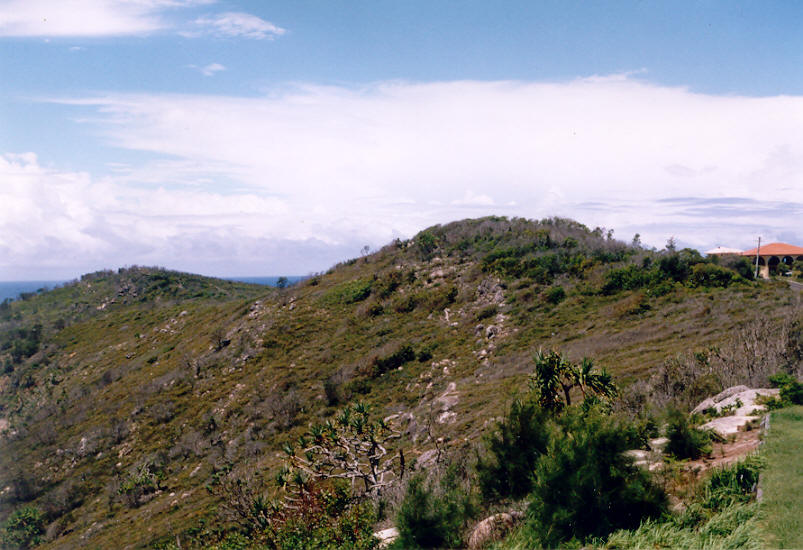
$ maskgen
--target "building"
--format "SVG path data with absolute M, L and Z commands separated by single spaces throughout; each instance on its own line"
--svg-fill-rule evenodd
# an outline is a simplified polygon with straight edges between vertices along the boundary
M 755 260 L 758 255 L 758 267 L 759 275 L 764 278 L 769 278 L 771 272 L 777 271 L 779 264 L 784 264 L 787 268 L 791 268 L 795 263 L 803 264 L 803 247 L 796 246 L 785 243 L 770 243 L 741 253 L 742 256 L 751 257 L 751 261 L 755 266 Z
M 742 255 L 742 250 L 738 249 L 725 247 L 721 246 L 717 246 L 717 247 L 711 250 L 705 251 L 706 256 L 716 255 L 714 256 L 738 255 Z

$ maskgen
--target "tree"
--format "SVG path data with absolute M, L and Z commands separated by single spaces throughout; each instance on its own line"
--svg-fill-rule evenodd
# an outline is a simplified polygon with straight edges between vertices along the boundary
M 573 388 L 579 388 L 584 400 L 594 397 L 610 398 L 616 395 L 617 391 L 611 376 L 604 369 L 599 371 L 595 370 L 593 362 L 590 358 L 584 358 L 579 365 L 570 361 L 563 355 L 555 351 L 544 352 L 540 349 L 534 356 L 534 371 L 530 378 L 530 389 L 536 393 L 538 404 L 545 410 L 551 413 L 559 413 L 565 407 L 571 406 L 571 393 Z
M 300 481 L 303 475 L 314 480 L 331 479 L 345 479 L 350 481 L 353 490 L 361 480 L 363 494 L 378 495 L 382 489 L 403 476 L 405 467 L 403 452 L 391 453 L 390 445 L 402 435 L 383 420 L 371 420 L 369 407 L 361 402 L 342 410 L 335 420 L 312 426 L 307 433 L 299 439 L 299 449 L 289 446 L 284 447 L 290 462 L 279 475 L 279 483 L 286 484 L 291 481 Z
M 555 420 L 560 429 L 561 436 L 551 438 L 547 451 L 539 457 L 533 472 L 534 483 L 530 499 L 528 524 L 525 529 L 532 537 L 525 546 L 555 548 L 572 539 L 576 539 L 578 547 L 593 538 L 605 537 L 615 529 L 635 529 L 644 518 L 659 516 L 666 508 L 666 497 L 662 489 L 653 483 L 648 473 L 634 465 L 632 458 L 623 453 L 630 447 L 627 430 L 612 418 L 595 410 L 587 412 L 573 410 Z
M 30 548 L 39 544 L 43 541 L 43 537 L 45 533 L 45 516 L 43 512 L 34 506 L 25 506 L 25 507 L 15 510 L 4 523 L 0 532 L 0 540 L 3 544 L 3 547 L 25 549 Z
M 276 281 L 276 285 L 279 289 L 283 289 L 287 287 L 289 283 L 288 278 L 284 276 L 280 276 Z

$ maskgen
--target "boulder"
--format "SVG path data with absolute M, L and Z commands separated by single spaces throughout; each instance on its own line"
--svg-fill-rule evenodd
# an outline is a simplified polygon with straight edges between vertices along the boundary
M 373 533 L 373 535 L 380 541 L 377 548 L 384 548 L 388 546 L 394 542 L 399 536 L 399 532 L 397 528 L 393 527 Z
M 701 426 L 701 429 L 710 429 L 725 437 L 746 429 L 750 425 L 761 420 L 758 414 L 764 411 L 766 407 L 756 403 L 758 396 L 773 397 L 778 395 L 779 389 L 762 388 L 754 389 L 741 385 L 729 388 L 718 394 L 701 402 L 692 412 L 699 413 L 707 409 L 713 409 L 719 412 L 724 408 L 733 408 L 730 414 L 712 420 Z
M 500 539 L 513 527 L 517 520 L 524 516 L 516 511 L 510 513 L 498 513 L 484 519 L 475 526 L 469 538 L 468 545 L 468 550 L 479 550 L 492 542 Z

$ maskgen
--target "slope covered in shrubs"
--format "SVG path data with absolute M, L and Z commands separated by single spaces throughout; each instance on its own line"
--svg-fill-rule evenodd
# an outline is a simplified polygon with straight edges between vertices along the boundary
M 650 407 L 693 400 L 741 377 L 765 378 L 779 370 L 795 374 L 800 362 L 800 329 L 795 297 L 784 283 L 749 281 L 728 266 L 718 266 L 689 251 L 649 250 L 617 241 L 607 232 L 564 219 L 528 220 L 493 217 L 436 226 L 284 289 L 270 289 L 157 269 L 135 268 L 89 275 L 65 287 L 6 304 L 0 311 L 0 488 L 0 522 L 29 507 L 40 511 L 43 547 L 130 546 L 209 545 L 252 536 L 225 507 L 240 496 L 263 504 L 284 498 L 287 489 L 270 481 L 286 462 L 285 450 L 356 402 L 366 403 L 374 420 L 388 420 L 401 435 L 393 447 L 398 467 L 403 454 L 407 475 L 434 468 L 435 457 L 476 455 L 476 448 L 514 401 L 528 393 L 536 350 L 561 350 L 571 365 L 591 356 L 613 376 L 622 391 L 610 406 L 645 424 Z M 479 499 L 497 503 L 513 497 L 510 488 L 532 490 L 526 479 L 544 452 L 524 454 L 509 448 L 501 463 L 480 452 L 487 482 L 472 477 Z M 550 419 L 548 434 L 534 424 L 542 413 L 523 404 L 497 438 L 500 450 L 519 437 L 541 437 L 542 446 L 557 445 L 551 435 L 570 428 Z M 341 535 L 353 527 L 362 534 L 368 521 L 350 494 L 338 501 L 338 486 L 316 486 L 320 499 L 337 501 L 325 523 Z M 399 487 L 384 491 L 372 512 L 381 526 L 389 522 L 403 498 Z M 290 537 L 298 517 L 259 505 L 256 512 Z M 616 270 L 647 273 L 646 284 L 628 289 L 609 286 Z M 582 402 L 585 388 L 566 380 L 572 406 Z M 428 481 L 418 486 L 448 495 L 450 488 Z M 444 521 L 450 525 L 467 525 L 459 514 Z M 733 274 L 725 287 L 719 268 Z M 312 509 L 325 505 L 313 498 Z

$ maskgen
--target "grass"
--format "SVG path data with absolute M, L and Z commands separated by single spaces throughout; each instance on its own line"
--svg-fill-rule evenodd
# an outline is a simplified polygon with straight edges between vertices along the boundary
M 762 548 L 764 540 L 760 522 L 761 506 L 754 500 L 753 485 L 765 463 L 761 456 L 751 455 L 736 464 L 710 472 L 697 488 L 695 494 L 683 512 L 655 520 L 645 521 L 638 529 L 617 531 L 598 546 L 608 549 L 702 549 L 707 550 L 752 549 Z
M 392 244 L 375 254 L 339 265 L 300 284 L 281 290 L 143 268 L 96 273 L 70 285 L 0 308 L 0 341 L 7 328 L 44 326 L 42 349 L 0 377 L 0 418 L 9 421 L 15 436 L 0 437 L 0 487 L 7 487 L 16 474 L 33 488 L 20 502 L 0 492 L 0 522 L 17 507 L 28 502 L 49 511 L 49 518 L 63 526 L 63 535 L 51 545 L 96 547 L 138 546 L 214 517 L 215 500 L 203 489 L 213 470 L 228 461 L 273 474 L 283 443 L 294 440 L 308 424 L 324 421 L 336 410 L 327 404 L 323 383 L 330 377 L 342 386 L 343 404 L 356 398 L 368 402 L 381 415 L 414 413 L 419 433 L 438 412 L 436 398 L 453 381 L 459 394 L 454 425 L 432 424 L 433 437 L 444 437 L 447 447 L 466 448 L 481 437 L 488 420 L 504 410 L 515 392 L 525 389 L 533 352 L 540 347 L 561 349 L 575 361 L 586 354 L 621 378 L 638 379 L 677 353 L 724 343 L 734 329 L 768 313 L 775 321 L 789 314 L 791 294 L 786 283 L 747 284 L 708 289 L 675 286 L 664 296 L 643 298 L 650 307 L 632 308 L 630 291 L 608 296 L 596 292 L 610 263 L 588 263 L 581 275 L 557 275 L 553 284 L 564 288 L 566 298 L 551 304 L 545 294 L 550 286 L 527 280 L 503 280 L 481 269 L 482 256 L 499 245 L 528 243 L 545 226 L 559 244 L 573 236 L 586 246 L 615 246 L 576 225 L 486 218 L 432 229 L 442 250 L 419 249 L 415 241 Z M 115 501 L 116 483 L 147 461 L 158 462 L 165 473 L 164 490 L 138 507 L 129 508 Z M 409 345 L 417 357 L 377 373 L 369 368 Z M 429 449 L 421 432 L 416 443 L 406 441 L 405 454 L 412 458 Z M 504 301 L 481 297 L 480 287 L 498 285 Z M 73 483 L 84 497 L 65 504 L 62 496 Z M 475 327 L 496 325 L 501 332 L 491 340 Z M 221 333 L 231 343 L 217 350 L 214 344 Z M 294 391 L 299 407 L 288 406 L 286 396 Z M 395 306 L 414 297 L 410 310 Z
M 795 406 L 774 411 L 771 418 L 771 427 L 764 448 L 768 466 L 762 476 L 762 485 L 764 497 L 762 504 L 764 520 L 763 527 L 767 534 L 767 548 L 803 548 L 803 523 L 801 523 L 801 510 L 803 510 L 803 464 L 800 459 L 800 453 L 803 446 L 803 406 Z

